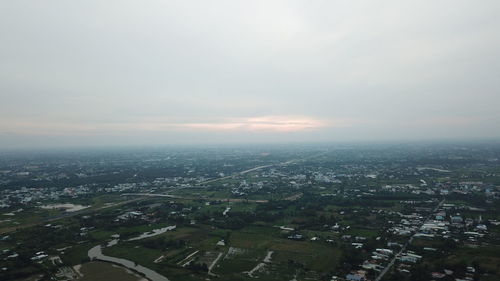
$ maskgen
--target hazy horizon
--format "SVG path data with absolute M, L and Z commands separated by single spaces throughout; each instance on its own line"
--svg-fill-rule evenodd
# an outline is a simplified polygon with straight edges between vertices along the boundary
M 450 141 L 500 140 L 500 78 L 500 22 L 498 1 L 414 1 L 410 2 L 392 1 L 210 1 L 147 1 L 93 1 L 81 2 L 55 1 L 3 1 L 0 6 L 0 150 L 28 148 L 229 144 Z

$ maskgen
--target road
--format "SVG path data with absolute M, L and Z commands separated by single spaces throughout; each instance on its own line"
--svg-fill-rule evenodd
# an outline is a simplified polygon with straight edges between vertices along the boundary
M 411 244 L 414 238 L 414 233 L 409 239 L 403 246 L 400 251 L 396 254 L 394 256 L 389 263 L 381 272 L 374 281 L 380 281 L 389 270 L 394 264 L 398 256 L 404 252 L 406 250 L 407 246 Z M 433 214 L 441 207 L 445 200 L 446 199 L 441 200 L 438 204 L 429 215 L 419 226 L 418 229 L 420 229 L 426 221 L 428 221 Z
M 82 211 L 69 212 L 45 218 L 35 223 L 29 223 L 12 227 L 4 228 L 0 229 L 0 234 L 8 233 L 25 228 L 43 224 L 60 220 L 66 218 L 72 217 L 77 215 L 88 214 L 104 209 L 113 207 L 129 203 L 136 201 L 144 200 L 144 198 L 137 198 L 129 200 L 122 201 L 107 205 L 97 208 L 89 208 L 81 210 Z
M 125 195 L 138 196 L 144 197 L 120 202 L 93 209 L 92 208 L 74 212 L 61 214 L 56 216 L 49 217 L 41 220 L 35 223 L 32 223 L 10 227 L 0 228 L 0 234 L 8 233 L 16 231 L 16 230 L 33 226 L 47 223 L 78 215 L 96 212 L 96 211 L 120 205 L 129 203 L 135 201 L 144 200 L 146 196 L 157 196 L 174 198 L 183 199 L 204 199 L 202 198 L 178 197 L 174 195 L 162 194 L 131 193 Z M 198 183 L 197 186 L 226 179 L 230 178 L 237 175 L 242 175 L 254 171 L 270 167 L 277 166 L 285 165 L 306 159 L 293 159 L 287 161 L 274 164 L 265 165 L 259 166 L 235 173 L 231 175 L 213 179 Z M 264 203 L 269 201 L 267 200 L 253 200 L 233 198 L 208 198 L 211 200 L 216 200 L 234 202 L 243 202 Z M 313 158 L 318 156 L 316 155 L 307 158 Z
M 267 203 L 268 201 L 269 200 L 261 199 L 256 199 L 234 198 L 227 198 L 205 197 L 201 197 L 179 196 L 166 194 L 156 193 L 124 193 L 126 194 L 122 194 L 122 196 L 134 196 L 155 197 L 165 197 L 175 199 L 197 200 L 221 201 L 230 202 L 240 202 L 261 203 Z M 288 200 L 293 200 L 291 199 L 285 199 Z
M 176 199 L 181 199 L 196 200 L 200 199 L 220 201 L 233 202 L 241 202 L 262 203 L 266 203 L 269 201 L 264 199 L 260 200 L 245 199 L 239 198 L 213 198 L 191 197 L 185 197 L 167 194 L 149 193 L 126 193 L 121 196 L 134 196 L 157 197 L 166 197 Z M 230 175 L 212 179 L 195 184 L 198 186 L 231 178 L 238 175 L 243 175 L 250 172 L 276 166 L 281 166 L 290 164 L 295 162 L 302 161 L 307 159 L 316 157 L 325 153 L 320 153 L 320 154 L 305 158 L 306 159 L 294 159 L 279 163 L 259 166 L 242 171 L 234 173 Z M 292 201 L 296 200 L 304 194 L 300 193 L 285 198 L 285 200 Z
M 223 255 L 223 253 L 219 253 L 215 260 L 212 263 L 208 268 L 208 275 L 213 276 L 217 276 L 216 274 L 212 273 L 212 270 L 215 266 L 219 260 Z
M 286 161 L 288 162 L 283 162 L 275 164 L 265 165 L 256 167 L 242 171 L 234 173 L 228 176 L 221 177 L 213 179 L 212 179 L 198 183 L 197 185 L 201 185 L 218 181 L 231 178 L 234 176 L 238 175 L 242 175 L 250 172 L 266 168 L 275 166 L 289 163 L 290 161 Z
M 254 171 L 266 168 L 277 166 L 287 165 L 295 162 L 304 161 L 304 160 L 314 158 L 325 154 L 325 152 L 322 152 L 322 153 L 301 159 L 293 159 L 283 162 L 275 163 L 277 164 L 272 164 L 264 165 L 252 168 L 242 171 L 234 173 L 228 176 L 221 177 L 212 179 L 198 183 L 197 185 L 201 185 L 218 181 L 231 178 L 234 176 L 241 175 Z

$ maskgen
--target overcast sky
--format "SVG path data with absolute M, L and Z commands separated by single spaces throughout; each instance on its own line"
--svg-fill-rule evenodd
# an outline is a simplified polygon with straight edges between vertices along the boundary
M 443 1 L 192 1 L 65 1 L 16 1 L 0 1 L 0 148 L 53 146 L 146 145 L 197 143 L 310 142 L 461 139 L 500 139 L 500 1 Z

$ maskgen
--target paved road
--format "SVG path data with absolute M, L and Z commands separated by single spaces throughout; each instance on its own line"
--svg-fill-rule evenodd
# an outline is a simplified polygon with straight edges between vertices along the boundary
M 62 219 L 74 216 L 88 213 L 92 213 L 96 211 L 111 207 L 128 203 L 135 201 L 143 200 L 146 198 L 137 198 L 130 200 L 124 201 L 94 209 L 85 209 L 85 210 L 68 213 L 46 218 L 38 222 L 0 229 L 0 234 L 8 233 L 16 231 L 16 230 L 50 222 L 56 221 Z M 279 163 L 259 166 L 235 173 L 231 175 L 218 178 L 216 178 L 199 183 L 196 185 L 200 185 L 221 180 L 230 178 L 236 175 L 242 175 L 254 171 L 270 167 L 277 166 L 285 165 L 296 162 L 305 160 L 309 158 L 313 158 L 323 154 L 324 153 L 320 153 L 320 154 L 309 157 L 302 159 L 294 159 Z M 236 202 L 245 202 L 264 203 L 269 201 L 267 200 L 254 200 L 231 198 L 210 198 L 210 200 L 216 200 Z M 148 195 L 144 193 L 138 193 L 134 194 L 126 194 L 129 195 L 152 196 L 158 196 L 176 198 L 181 198 L 174 195 L 162 194 L 152 194 Z M 203 198 L 188 198 L 182 199 L 201 199 Z
M 156 193 L 124 193 L 126 194 L 122 194 L 122 196 L 134 196 L 155 197 L 164 197 L 176 199 L 198 200 L 220 201 L 231 202 L 240 202 L 261 203 L 266 203 L 269 201 L 264 199 L 257 200 L 259 199 L 255 199 L 233 198 L 223 198 L 209 197 L 205 197 L 179 196 L 166 194 Z M 291 199 L 285 199 L 288 200 L 293 200 Z M 298 195 L 293 195 L 296 196 Z
M 107 205 L 97 208 L 89 208 L 78 211 L 73 212 L 69 212 L 45 218 L 35 223 L 31 223 L 0 229 L 0 234 L 3 234 L 13 232 L 17 230 L 43 224 L 60 220 L 66 218 L 72 217 L 77 215 L 88 214 L 104 209 L 113 207 L 129 203 L 136 201 L 142 200 L 145 198 L 138 198 L 129 200 L 122 201 Z
M 250 172 L 262 169 L 279 165 L 291 163 L 293 160 L 291 161 L 283 162 L 275 164 L 265 165 L 256 167 L 242 171 L 234 173 L 228 176 L 221 177 L 213 179 L 212 179 L 198 183 L 197 185 L 201 185 L 218 181 L 231 178 L 234 176 L 238 175 L 242 175 Z
M 389 263 L 381 272 L 374 281 L 380 281 L 389 270 L 394 264 L 396 260 L 397 257 L 406 250 L 407 246 L 411 244 L 414 238 L 414 233 L 404 245 L 398 253 L 394 255 L 394 256 Z M 439 208 L 444 203 L 445 199 L 441 200 L 438 204 L 422 223 L 422 224 L 419 225 L 418 229 L 420 229 L 424 223 L 430 219 L 430 218 Z
M 216 178 L 201 182 L 195 185 L 201 185 L 226 179 L 232 178 L 232 177 L 237 175 L 241 175 L 254 171 L 270 167 L 286 165 L 297 162 L 302 161 L 320 156 L 326 153 L 322 151 L 322 153 L 301 159 L 294 159 L 286 161 L 273 164 L 259 166 L 242 171 L 231 174 L 232 175 Z

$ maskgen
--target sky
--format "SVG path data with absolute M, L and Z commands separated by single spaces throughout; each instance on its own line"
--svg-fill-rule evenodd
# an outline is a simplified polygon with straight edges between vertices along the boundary
M 132 145 L 381 141 L 476 139 L 500 139 L 500 0 L 467 1 L 455 0 L 425 1 L 291 1 L 228 1 L 127 1 L 69 1 L 63 0 L 33 1 L 0 1 L 0 148 Z

